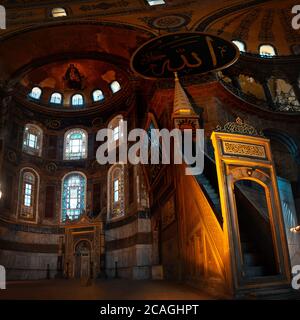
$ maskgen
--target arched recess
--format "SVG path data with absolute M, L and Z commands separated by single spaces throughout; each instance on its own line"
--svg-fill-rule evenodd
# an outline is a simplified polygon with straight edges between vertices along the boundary
M 64 150 L 63 159 L 66 160 L 76 160 L 85 159 L 87 158 L 88 150 L 88 134 L 85 129 L 79 128 L 72 128 L 65 133 L 64 138 Z
M 24 130 L 23 139 L 23 151 L 29 154 L 37 156 L 41 156 L 42 152 L 43 144 L 43 131 L 38 125 L 30 123 L 26 123 Z
M 108 172 L 107 179 L 107 199 L 108 203 L 107 208 L 107 220 L 109 221 L 114 219 L 123 217 L 125 214 L 125 207 L 126 203 L 125 194 L 125 165 L 117 163 L 111 166 Z
M 240 85 L 243 92 L 249 95 L 255 96 L 257 98 L 261 100 L 266 100 L 266 99 L 263 87 L 262 86 L 259 82 L 252 77 L 248 76 L 249 75 L 240 74 L 238 78 L 239 80 Z
M 30 167 L 25 167 L 20 170 L 19 183 L 18 209 L 18 219 L 24 221 L 31 223 L 37 223 L 38 219 L 39 199 L 39 195 L 40 177 L 37 171 Z
M 268 80 L 268 85 L 273 98 L 274 102 L 278 107 L 276 108 L 280 111 L 300 111 L 300 104 L 296 96 L 293 86 L 284 79 L 280 78 L 272 77 Z
M 62 181 L 61 204 L 61 221 L 65 222 L 68 220 L 75 220 L 79 218 L 86 210 L 87 193 L 87 180 L 86 176 L 81 172 L 75 171 L 67 174 L 63 177 Z
M 228 178 L 230 183 L 229 193 L 232 200 L 231 205 L 234 218 L 236 231 L 234 234 L 235 240 L 241 254 L 240 266 L 245 279 L 249 278 L 279 275 L 281 266 L 279 265 L 278 238 L 276 238 L 276 221 L 274 217 L 276 209 L 273 202 L 273 189 L 271 177 L 265 172 L 259 169 L 254 170 L 245 166 L 232 169 Z M 255 270 L 249 260 L 257 261 L 254 264 Z

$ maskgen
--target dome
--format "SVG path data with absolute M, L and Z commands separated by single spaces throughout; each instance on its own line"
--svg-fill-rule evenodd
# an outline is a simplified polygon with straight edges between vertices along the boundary
M 229 40 L 233 40 L 240 41 L 245 44 L 246 52 L 258 54 L 262 45 L 271 45 L 275 50 L 276 55 L 284 56 L 287 55 L 299 54 L 300 38 L 299 31 L 292 28 L 292 20 L 295 15 L 292 12 L 292 8 L 296 2 L 289 0 L 287 1 L 273 1 L 269 3 L 258 5 L 252 8 L 247 8 L 242 11 L 232 13 L 218 20 L 216 20 L 207 27 L 206 31 L 213 33 Z

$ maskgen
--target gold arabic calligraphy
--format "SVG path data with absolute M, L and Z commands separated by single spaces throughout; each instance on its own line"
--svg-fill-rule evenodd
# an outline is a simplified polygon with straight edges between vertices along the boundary
M 166 71 L 172 73 L 181 71 L 187 68 L 197 68 L 203 65 L 203 60 L 198 56 L 200 55 L 193 50 L 190 54 L 190 59 L 184 54 L 185 50 L 182 46 L 175 50 L 182 62 L 176 66 L 172 65 L 171 59 L 165 54 L 161 54 L 153 55 L 153 53 L 147 53 L 144 57 L 144 63 L 149 65 L 147 71 L 151 70 L 151 73 L 156 76 L 160 76 L 165 75 Z M 216 67 L 218 62 L 214 46 L 213 45 L 213 40 L 210 36 L 205 37 L 205 38 L 210 54 L 213 67 Z M 222 57 L 226 50 L 223 46 L 222 48 Z M 158 65 L 157 61 L 164 61 L 161 66 Z M 191 58 L 195 61 L 196 62 L 191 62 Z

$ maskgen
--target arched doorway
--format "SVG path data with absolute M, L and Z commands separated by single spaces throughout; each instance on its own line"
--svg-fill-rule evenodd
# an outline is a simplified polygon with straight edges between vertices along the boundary
M 89 242 L 85 240 L 83 240 L 76 244 L 75 251 L 75 261 L 74 259 L 75 265 L 74 269 L 75 271 L 75 278 L 80 279 L 89 279 L 90 277 L 91 254 L 91 247 Z
M 265 189 L 258 183 L 252 180 L 237 180 L 234 185 L 234 191 L 237 215 L 241 248 L 242 252 L 243 270 L 245 278 L 254 277 L 269 276 L 278 274 L 279 272 L 276 259 L 276 255 L 272 233 L 271 220 Z

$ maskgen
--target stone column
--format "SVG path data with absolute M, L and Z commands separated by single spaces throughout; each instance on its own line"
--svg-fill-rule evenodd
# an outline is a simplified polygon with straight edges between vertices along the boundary
M 290 83 L 292 87 L 296 97 L 300 105 L 300 91 L 299 84 L 298 80 L 295 80 Z
M 276 109 L 272 95 L 269 87 L 268 82 L 267 80 L 262 80 L 264 81 L 261 81 L 266 99 L 266 100 L 268 104 L 271 108 L 273 110 L 275 110 Z

